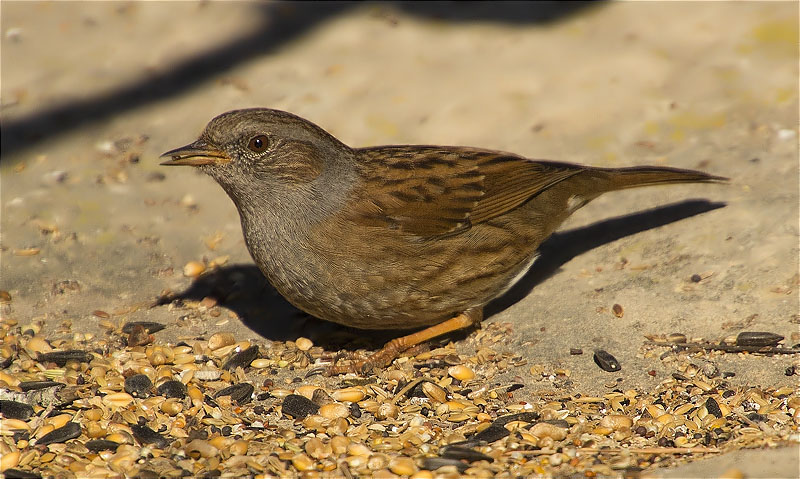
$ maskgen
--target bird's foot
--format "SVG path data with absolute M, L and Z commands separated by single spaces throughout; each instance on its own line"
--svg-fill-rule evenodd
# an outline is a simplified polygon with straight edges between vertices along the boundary
M 384 367 L 391 363 L 402 352 L 423 342 L 444 334 L 473 325 L 478 323 L 482 317 L 482 310 L 469 310 L 449 320 L 409 335 L 393 339 L 382 348 L 366 357 L 361 356 L 357 359 L 349 361 L 345 364 L 337 364 L 337 360 L 329 366 L 323 366 L 310 370 L 306 376 L 321 374 L 328 376 L 350 373 L 363 374 L 369 374 L 375 369 Z M 352 357 L 354 353 L 344 353 Z

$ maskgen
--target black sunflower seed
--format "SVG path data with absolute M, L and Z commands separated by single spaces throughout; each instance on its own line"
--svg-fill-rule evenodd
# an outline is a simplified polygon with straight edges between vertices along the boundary
M 232 355 L 225 363 L 222 367 L 223 370 L 233 370 L 237 367 L 245 368 L 250 365 L 250 363 L 258 357 L 259 353 L 259 349 L 257 345 L 255 345 Z
M 448 445 L 443 448 L 439 456 L 443 458 L 462 460 L 465 460 L 469 462 L 474 462 L 484 460 L 488 462 L 494 462 L 493 458 L 487 455 L 474 450 L 470 448 L 457 445 Z
M 0 400 L 0 413 L 7 418 L 23 420 L 24 421 L 30 418 L 34 412 L 33 408 L 27 404 L 10 400 Z
M 751 346 L 758 347 L 775 346 L 785 338 L 783 336 L 769 332 L 742 332 L 737 335 L 736 341 L 736 345 L 741 346 Z
M 74 422 L 68 422 L 67 424 L 44 435 L 37 441 L 37 445 L 45 445 L 55 443 L 62 443 L 81 435 L 81 428 L 79 424 Z
M 594 353 L 593 358 L 596 364 L 603 370 L 609 372 L 615 372 L 620 370 L 621 368 L 620 364 L 616 358 L 605 350 L 596 350 Z
M 94 439 L 96 440 L 91 440 L 85 443 L 85 446 L 90 450 L 94 452 L 99 452 L 105 450 L 110 450 L 115 451 L 120 444 L 113 441 L 101 439 Z
M 152 382 L 146 374 L 136 374 L 125 379 L 124 384 L 124 390 L 132 396 L 141 398 L 143 397 L 147 397 L 152 387 Z
M 427 470 L 434 471 L 442 467 L 451 465 L 456 467 L 460 473 L 464 473 L 470 466 L 466 463 L 456 459 L 437 457 L 426 457 L 421 460 L 421 468 Z
M 43 380 L 39 381 L 25 381 L 18 384 L 22 392 L 24 392 L 43 389 L 56 386 L 63 386 L 65 384 L 50 380 Z
M 706 408 L 709 414 L 711 414 L 720 419 L 723 415 L 718 403 L 714 398 L 708 397 L 705 403 Z
M 303 419 L 310 415 L 316 414 L 320 407 L 302 395 L 291 394 L 286 396 L 282 404 L 282 412 L 296 419 Z
M 132 332 L 138 327 L 140 327 L 146 330 L 146 332 L 151 334 L 165 329 L 165 325 L 160 323 L 147 321 L 135 321 L 126 323 L 122 328 L 122 332 L 126 334 L 130 334 Z
M 37 473 L 29 471 L 25 471 L 17 469 L 8 469 L 3 472 L 5 479 L 41 479 L 41 475 Z
M 66 350 L 64 351 L 55 351 L 47 353 L 40 353 L 38 357 L 39 362 L 45 363 L 46 362 L 51 362 L 55 363 L 60 367 L 64 366 L 68 361 L 73 360 L 80 362 L 87 363 L 94 357 L 88 352 L 80 350 Z
M 214 396 L 215 399 L 224 396 L 230 396 L 233 401 L 240 405 L 250 402 L 254 390 L 254 386 L 248 383 L 239 383 L 228 387 L 224 388 L 216 393 Z
M 137 425 L 131 425 L 131 429 L 135 438 L 142 444 L 152 444 L 158 448 L 165 448 L 170 442 L 160 434 L 145 425 Z
M 158 395 L 163 396 L 169 398 L 175 398 L 182 399 L 186 396 L 187 390 L 186 386 L 180 381 L 174 380 L 168 380 L 160 385 L 157 389 Z

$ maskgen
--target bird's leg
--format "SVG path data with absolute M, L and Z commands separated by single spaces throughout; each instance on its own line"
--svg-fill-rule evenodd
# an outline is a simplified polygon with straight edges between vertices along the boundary
M 469 327 L 480 322 L 483 317 L 482 308 L 475 308 L 466 311 L 448 320 L 409 335 L 393 339 L 380 350 L 359 361 L 343 366 L 332 365 L 326 369 L 325 374 L 331 376 L 351 372 L 368 372 L 375 368 L 385 367 L 402 352 L 416 345 L 450 332 Z

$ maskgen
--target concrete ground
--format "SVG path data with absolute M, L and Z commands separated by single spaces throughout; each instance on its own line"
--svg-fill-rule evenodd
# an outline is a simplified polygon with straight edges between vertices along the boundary
M 1 306 L 3 316 L 24 323 L 42 321 L 48 337 L 57 337 L 64 321 L 71 321 L 73 331 L 100 334 L 98 311 L 107 312 L 113 321 L 150 320 L 174 324 L 179 313 L 152 303 L 166 291 L 198 301 L 209 292 L 207 278 L 194 281 L 181 273 L 189 260 L 224 263 L 214 274 L 240 296 L 226 316 L 198 331 L 172 330 L 174 336 L 230 331 L 242 338 L 293 339 L 303 334 L 317 341 L 338 328 L 307 318 L 270 293 L 246 252 L 234 206 L 213 180 L 188 170 L 158 167 L 160 153 L 192 141 L 211 117 L 236 107 L 263 106 L 287 110 L 313 121 L 352 146 L 411 143 L 468 145 L 510 151 L 531 157 L 609 166 L 656 164 L 699 169 L 732 178 L 729 186 L 695 185 L 645 189 L 606 195 L 579 211 L 543 249 L 543 256 L 518 286 L 494 304 L 485 323 L 506 323 L 508 349 L 521 352 L 529 364 L 511 373 L 526 382 L 528 394 L 551 385 L 529 376 L 530 364 L 571 370 L 569 393 L 602 394 L 610 381 L 623 388 L 650 389 L 673 372 L 667 363 L 641 353 L 645 336 L 676 332 L 716 341 L 743 331 L 769 331 L 786 336 L 786 345 L 798 344 L 798 4 L 790 2 L 619 2 L 589 6 L 540 3 L 457 5 L 424 3 L 364 4 L 177 2 L 5 2 L 0 6 L 2 26 L 2 245 L 0 287 L 12 297 Z M 748 477 L 798 477 L 798 451 L 795 443 L 783 449 L 737 452 L 663 472 L 663 477 L 712 477 L 734 467 Z M 729 354 L 715 358 L 718 369 L 735 373 L 731 385 L 777 386 L 798 384 L 784 373 L 798 357 Z M 591 360 L 592 349 L 611 351 L 623 364 L 620 374 L 603 373 Z M 610 312 L 614 303 L 624 307 L 620 318 Z M 583 348 L 584 355 L 569 355 L 570 348 Z

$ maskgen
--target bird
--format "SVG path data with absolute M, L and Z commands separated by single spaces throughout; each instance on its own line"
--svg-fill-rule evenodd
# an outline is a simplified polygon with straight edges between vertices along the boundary
M 254 261 L 273 287 L 294 306 L 319 319 L 365 330 L 404 329 L 417 331 L 390 340 L 383 348 L 348 364 L 333 364 L 325 368 L 325 374 L 364 373 L 386 366 L 406 349 L 447 333 L 480 324 L 485 305 L 508 290 L 524 275 L 538 256 L 538 247 L 574 212 L 603 193 L 635 187 L 680 183 L 723 183 L 729 179 L 699 171 L 658 166 L 607 168 L 529 158 L 506 152 L 464 146 L 398 145 L 351 148 L 314 123 L 288 112 L 265 107 L 229 111 L 211 119 L 196 141 L 163 154 L 161 166 L 193 166 L 216 180 L 238 209 L 246 245 Z

